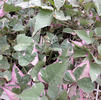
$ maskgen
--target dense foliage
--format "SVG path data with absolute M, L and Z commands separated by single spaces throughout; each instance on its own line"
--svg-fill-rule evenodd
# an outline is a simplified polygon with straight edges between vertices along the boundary
M 101 84 L 101 76 L 100 78 L 101 70 L 101 11 L 101 0 L 0 0 L 0 91 L 1 99 L 10 100 L 70 100 L 95 100 L 91 98 L 83 95 L 93 93 L 96 88 L 96 86 Z

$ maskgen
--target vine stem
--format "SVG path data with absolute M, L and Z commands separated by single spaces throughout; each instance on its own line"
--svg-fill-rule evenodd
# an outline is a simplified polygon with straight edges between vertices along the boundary
M 99 88 L 99 83 L 97 86 L 96 96 L 96 100 L 98 100 Z

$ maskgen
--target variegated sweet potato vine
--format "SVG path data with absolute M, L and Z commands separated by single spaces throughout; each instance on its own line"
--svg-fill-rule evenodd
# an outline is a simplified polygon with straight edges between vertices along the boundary
M 0 0 L 0 99 L 7 100 L 100 100 L 99 89 L 101 82 L 101 22 L 101 10 L 100 6 L 101 4 L 101 0 Z

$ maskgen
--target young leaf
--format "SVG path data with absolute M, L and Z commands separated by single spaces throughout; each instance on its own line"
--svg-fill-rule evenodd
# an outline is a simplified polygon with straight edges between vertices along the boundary
M 83 78 L 79 80 L 78 79 L 78 83 L 77 81 L 79 87 L 85 91 L 85 92 L 89 92 L 88 93 L 93 91 L 94 89 L 94 83 L 91 82 L 90 78 Z

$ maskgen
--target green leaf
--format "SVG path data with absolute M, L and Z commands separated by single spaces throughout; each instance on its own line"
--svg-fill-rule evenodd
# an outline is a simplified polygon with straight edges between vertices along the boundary
M 2 95 L 3 91 L 4 90 L 0 88 L 0 97 Z
M 101 65 L 94 63 L 90 62 L 90 76 L 92 81 L 95 81 L 97 78 L 99 74 L 100 76 L 101 72 Z
M 45 10 L 41 10 L 37 15 L 35 18 L 35 23 L 33 35 L 33 37 L 36 33 L 38 31 L 42 28 L 47 27 L 45 26 L 50 26 L 52 19 L 52 12 L 50 11 Z
M 59 47 L 59 43 L 58 38 L 57 36 L 52 34 L 53 33 L 47 33 L 47 36 L 46 41 L 49 41 L 50 47 L 49 45 L 50 49 L 51 50 L 56 51 L 60 51 L 62 49 Z M 46 44 L 45 45 L 47 48 Z M 46 48 L 46 50 L 47 50 L 47 49 Z
M 53 5 L 54 7 L 54 1 L 52 0 L 47 0 Z
M 84 48 L 80 47 L 79 47 L 75 45 L 74 50 L 74 56 L 73 54 L 74 58 L 82 57 L 85 57 L 87 52 Z
M 59 96 L 57 100 L 68 100 L 67 97 L 67 93 L 65 90 L 63 91 L 59 94 Z
M 59 91 L 58 87 L 53 85 L 50 85 L 48 89 L 48 93 L 47 93 L 49 97 L 53 100 L 55 100 L 57 98 Z
M 54 11 L 52 10 L 54 10 L 53 7 L 45 5 L 41 6 L 39 6 L 43 9 Z
M 21 24 L 19 23 L 15 25 L 14 24 L 13 30 L 16 31 L 23 31 L 25 27 Z
M 67 49 L 63 50 L 62 54 L 59 58 L 59 62 L 60 61 L 66 60 L 69 56 L 68 53 L 68 49 L 66 48 Z
M 4 3 L 4 7 L 3 8 L 5 12 L 16 12 L 20 10 L 22 9 L 20 7 L 16 7 L 12 4 L 10 4 Z
M 10 66 L 5 56 L 1 61 L 0 59 L 0 69 L 1 69 L 5 70 L 10 68 Z
M 21 80 L 21 84 L 28 84 L 28 83 L 30 80 L 30 75 L 27 75 L 23 76 Z
M 65 0 L 54 0 L 55 7 L 57 8 L 58 11 L 64 4 L 65 2 Z
M 98 36 L 101 36 L 101 27 L 96 27 L 94 31 L 96 32 L 94 33 Z
M 76 32 L 80 39 L 84 40 L 87 44 L 93 43 L 92 42 L 92 40 L 88 34 L 87 36 L 87 32 L 83 30 L 78 30 L 74 31 Z
M 71 49 L 72 51 L 72 47 L 71 43 L 67 42 L 67 40 L 65 40 L 61 43 L 61 47 L 63 51 L 67 49 L 70 51 Z
M 96 81 L 100 86 L 101 84 L 101 77 L 98 77 L 96 80 Z
M 2 78 L 7 80 L 8 81 L 12 80 L 11 79 L 11 72 L 7 70 L 8 71 L 0 72 L 0 76 L 1 80 Z
M 39 84 L 36 84 L 30 88 L 23 91 L 18 97 L 22 100 L 39 100 L 40 98 L 41 93 L 44 91 L 44 87 L 42 83 L 37 83 Z
M 58 10 L 60 11 L 55 11 L 53 16 L 58 20 L 63 21 L 71 20 L 71 17 L 69 16 L 65 16 L 63 12 L 64 11 Z
M 27 49 L 26 47 L 25 55 L 23 55 L 24 53 L 17 52 L 19 53 L 17 53 L 17 57 L 18 61 L 21 66 L 26 66 L 33 61 L 36 55 L 35 53 L 33 54 L 32 55 L 33 48 L 32 44 L 30 47 L 29 45 Z
M 15 6 L 18 6 L 24 9 L 27 8 L 29 8 L 40 7 L 42 4 L 41 0 L 33 0 L 35 1 L 31 0 L 30 1 L 28 0 L 25 2 L 24 2 L 21 0 L 21 1 L 15 4 Z
M 65 33 L 67 33 L 72 34 L 70 33 L 75 32 L 70 28 L 64 28 L 63 31 Z
M 11 73 L 8 69 L 7 71 L 3 72 L 3 77 L 8 81 L 12 80 L 11 79 Z
M 17 94 L 20 94 L 22 92 L 20 88 L 13 88 L 12 91 L 13 92 Z
M 78 7 L 78 0 L 68 0 L 73 7 Z
M 90 93 L 88 92 L 92 92 L 94 89 L 94 83 L 91 82 L 90 78 L 83 78 L 81 79 L 77 82 L 79 87 L 84 90 L 84 91 Z
M 1 56 L 0 54 L 0 60 L 4 59 L 3 58 L 2 54 Z
M 14 48 L 16 51 L 20 51 L 27 50 L 25 49 L 33 43 L 33 39 L 30 37 L 24 35 L 26 34 L 21 34 L 17 35 L 17 44 L 18 45 L 14 46 Z
M 68 84 L 69 83 L 70 84 L 74 82 L 75 81 L 72 77 L 69 72 L 66 72 L 65 75 L 64 79 L 64 83 Z
M 101 59 L 98 58 L 93 56 L 93 58 L 97 64 L 101 64 Z
M 73 72 L 75 73 L 73 73 L 77 81 L 80 77 L 80 76 L 82 73 L 85 67 L 85 65 L 81 67 L 79 67 Z
M 84 18 L 80 18 L 80 25 L 84 26 L 88 25 L 90 20 Z
M 39 61 L 36 66 L 33 67 L 29 73 L 32 77 L 34 81 L 38 80 L 38 73 L 44 65 L 44 62 L 43 61 Z
M 101 0 L 93 0 L 97 8 L 97 13 L 98 11 L 99 16 L 101 16 Z
M 4 53 L 3 52 L 9 49 L 9 46 L 6 39 L 6 36 L 2 36 L 1 38 L 0 36 L 0 53 Z
M 39 99 L 41 100 L 47 100 L 49 99 L 45 96 L 41 98 Z
M 99 45 L 98 48 L 98 52 L 101 56 L 101 45 Z
M 46 69 L 42 69 L 41 72 L 42 79 L 46 81 L 47 83 L 52 84 L 57 84 L 55 85 L 60 84 L 61 84 L 63 80 L 64 74 L 65 70 L 66 72 L 67 66 L 66 64 L 68 63 L 65 61 L 62 63 L 55 63 L 47 66 Z

